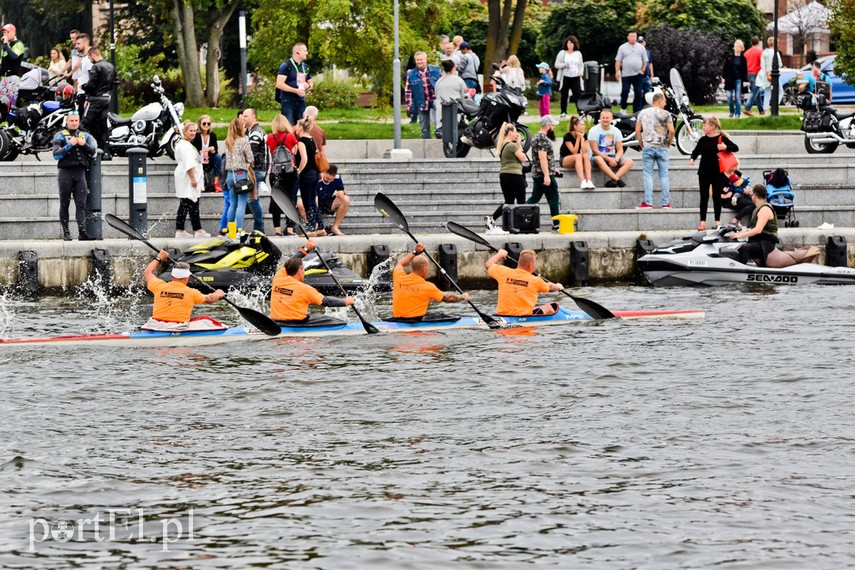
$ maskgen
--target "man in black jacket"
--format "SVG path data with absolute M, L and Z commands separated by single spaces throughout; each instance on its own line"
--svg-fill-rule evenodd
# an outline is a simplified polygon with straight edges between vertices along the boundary
M 93 136 L 79 129 L 80 118 L 76 110 L 72 110 L 65 118 L 66 127 L 56 135 L 53 141 L 53 156 L 58 162 L 58 182 L 60 198 L 60 220 L 62 228 L 63 239 L 67 241 L 71 240 L 69 229 L 69 206 L 72 198 L 74 199 L 79 240 L 91 240 L 85 229 L 85 204 L 88 185 L 86 176 L 86 172 L 89 167 L 91 158 L 97 152 L 97 145 Z
M 89 80 L 83 85 L 83 89 L 86 94 L 86 104 L 84 114 L 84 126 L 95 138 L 99 147 L 105 152 L 101 160 L 111 160 L 107 145 L 107 116 L 112 92 L 116 83 L 116 70 L 112 64 L 103 59 L 98 48 L 92 47 L 89 51 L 89 57 L 93 64 L 89 72 Z
M 258 122 L 256 110 L 252 108 L 247 108 L 242 111 L 241 116 L 246 129 L 246 135 L 249 140 L 253 155 L 253 167 L 256 178 L 256 200 L 250 200 L 248 204 L 253 215 L 254 223 L 253 230 L 264 232 L 263 211 L 261 205 L 259 192 L 262 182 L 266 183 L 265 179 L 268 168 L 268 148 L 266 144 L 267 134 Z

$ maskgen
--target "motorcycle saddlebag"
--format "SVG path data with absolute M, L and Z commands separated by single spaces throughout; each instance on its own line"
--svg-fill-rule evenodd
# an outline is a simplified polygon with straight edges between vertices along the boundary
M 540 209 L 538 205 L 518 204 L 507 204 L 503 207 L 502 218 L 502 229 L 513 234 L 518 234 L 522 233 L 531 234 L 538 233 L 540 225 Z
M 485 148 L 492 146 L 493 142 L 493 139 L 486 120 L 482 117 L 479 117 L 475 122 L 470 125 L 469 130 L 469 135 L 476 147 Z
M 824 113 L 816 111 L 805 111 L 802 127 L 802 130 L 807 133 L 825 132 L 826 128 L 823 124 L 822 115 Z
M 26 107 L 17 109 L 15 116 L 15 123 L 21 130 L 33 130 L 41 119 L 42 115 L 38 105 L 33 104 Z
M 589 112 L 587 113 L 599 111 L 610 106 L 607 100 L 603 96 L 596 94 L 582 94 L 577 101 L 577 107 L 580 113 Z

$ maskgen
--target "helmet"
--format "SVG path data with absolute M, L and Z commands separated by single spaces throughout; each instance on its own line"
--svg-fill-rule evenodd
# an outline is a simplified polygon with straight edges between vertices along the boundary
M 62 83 L 57 87 L 56 94 L 56 99 L 63 107 L 69 107 L 73 105 L 75 98 L 75 92 L 73 87 L 67 83 Z

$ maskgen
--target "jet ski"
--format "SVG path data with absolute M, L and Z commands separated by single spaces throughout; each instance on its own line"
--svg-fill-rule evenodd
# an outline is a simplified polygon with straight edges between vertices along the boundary
M 211 287 L 225 290 L 240 286 L 269 286 L 283 254 L 269 238 L 259 231 L 254 231 L 235 240 L 220 235 L 199 243 L 182 252 L 170 252 L 174 260 L 188 263 L 194 276 Z M 340 294 L 340 291 L 316 255 L 311 254 L 304 260 L 305 282 L 325 294 Z M 368 288 L 369 282 L 343 265 L 337 257 L 330 253 L 321 253 L 349 295 Z M 187 285 L 207 292 L 209 290 L 192 278 Z M 378 290 L 391 290 L 388 281 L 383 281 L 374 287 Z M 171 264 L 159 277 L 166 281 L 170 280 Z
M 639 269 L 644 275 L 648 282 L 655 286 L 724 285 L 739 283 L 756 283 L 789 285 L 812 284 L 855 284 L 855 269 L 844 267 L 833 267 L 810 262 L 821 252 L 816 246 L 786 252 L 777 248 L 767 255 L 767 267 L 757 266 L 755 259 L 743 264 L 738 261 L 738 250 L 743 242 L 734 241 L 725 236 L 738 228 L 728 225 L 709 233 L 701 231 L 658 246 L 637 260 Z

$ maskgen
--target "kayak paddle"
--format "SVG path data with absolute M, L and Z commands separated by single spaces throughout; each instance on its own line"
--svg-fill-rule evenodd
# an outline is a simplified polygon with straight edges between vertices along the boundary
M 407 234 L 415 243 L 420 243 L 410 231 L 407 220 L 403 214 L 391 200 L 382 193 L 378 192 L 375 196 L 374 203 L 376 209 L 394 225 Z M 497 329 L 502 328 L 502 325 L 492 317 L 478 309 L 470 299 L 468 303 L 484 322 L 492 329 Z M 437 269 L 460 294 L 465 294 L 459 286 L 426 250 L 424 253 Z
M 292 221 L 307 241 L 310 237 L 300 223 L 300 216 L 295 206 L 287 195 L 278 187 L 271 187 L 271 197 L 288 219 Z M 333 280 L 343 295 L 347 297 L 347 293 L 318 249 L 315 249 L 315 253 L 326 269 L 329 275 Z M 361 322 L 363 327 L 368 334 L 376 334 L 380 331 L 362 316 L 355 305 L 350 305 Z
M 595 302 L 585 298 L 575 296 L 571 294 L 564 288 L 559 291 L 571 298 L 579 308 L 595 319 L 600 320 L 615 318 L 615 316 L 612 312 Z M 451 221 L 446 224 L 447 229 L 451 232 L 459 236 L 484 246 L 495 252 L 500 251 L 488 241 L 480 235 L 457 223 Z M 507 258 L 516 263 L 518 261 L 510 256 Z M 549 281 L 541 276 L 544 281 L 549 282 Z
M 281 332 L 280 326 L 266 315 L 247 307 L 240 307 L 224 296 L 222 299 L 235 308 L 245 320 L 261 331 L 270 336 L 278 336 Z M 142 242 L 158 253 L 161 250 L 146 239 L 138 230 L 119 218 L 111 214 L 106 214 L 104 218 L 110 226 L 131 238 Z M 191 273 L 191 278 L 213 292 L 215 289 Z M 170 256 L 169 260 L 174 262 Z

